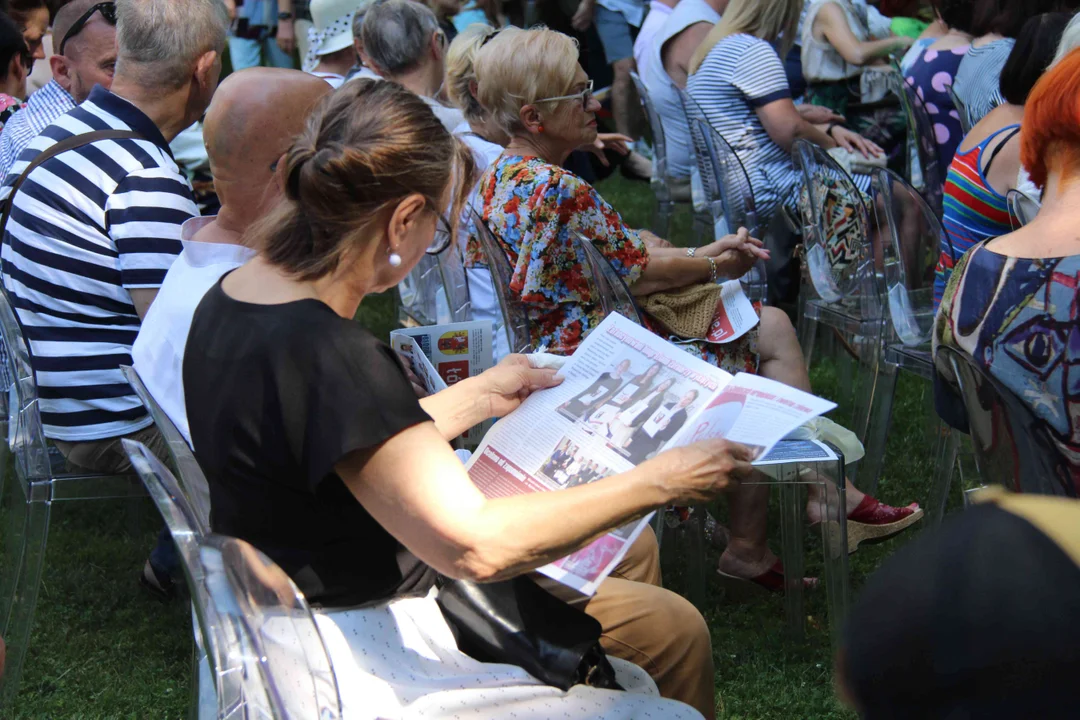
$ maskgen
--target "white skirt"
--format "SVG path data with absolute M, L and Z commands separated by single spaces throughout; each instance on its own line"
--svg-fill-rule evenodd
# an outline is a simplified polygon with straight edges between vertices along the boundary
M 621 718 L 701 719 L 700 713 L 686 705 L 659 697 L 654 683 L 644 670 L 631 663 L 610 658 L 625 692 L 576 686 L 567 692 L 545 685 L 517 666 L 478 662 L 459 651 L 451 631 L 436 603 L 434 589 L 427 597 L 401 599 L 373 608 L 337 611 L 316 611 L 315 616 L 337 680 L 343 708 L 343 720 L 359 719 L 464 718 L 572 719 Z

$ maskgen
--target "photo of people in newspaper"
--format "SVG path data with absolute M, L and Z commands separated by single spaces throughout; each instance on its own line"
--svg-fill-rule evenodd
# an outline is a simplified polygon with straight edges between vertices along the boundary
M 681 377 L 664 371 L 661 364 L 626 348 L 635 358 L 623 357 L 599 375 L 585 390 L 559 406 L 557 410 L 562 416 L 574 421 L 586 430 L 607 440 L 608 447 L 637 464 L 656 454 L 662 446 L 676 435 L 686 422 L 701 391 Z
M 586 484 L 600 478 L 612 474 L 611 469 L 588 457 L 588 450 L 572 442 L 571 438 L 565 436 L 537 472 L 536 476 L 550 480 L 561 487 L 573 487 Z
M 557 412 L 573 421 L 577 421 L 605 402 L 619 390 L 629 379 L 630 362 L 627 358 L 615 364 L 613 368 L 601 374 L 599 378 L 582 392 L 557 408 Z

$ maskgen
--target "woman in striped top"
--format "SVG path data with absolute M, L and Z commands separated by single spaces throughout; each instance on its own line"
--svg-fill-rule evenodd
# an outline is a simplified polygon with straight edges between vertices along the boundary
M 710 31 L 691 59 L 688 93 L 698 104 L 712 126 L 735 150 L 749 177 L 759 218 L 763 226 L 780 204 L 795 209 L 801 178 L 790 158 L 794 140 L 802 138 L 826 148 L 840 146 L 867 156 L 882 154 L 881 148 L 857 134 L 837 124 L 815 125 L 802 118 L 792 100 L 781 56 L 785 55 L 795 36 L 801 4 L 798 0 L 732 0 L 720 22 Z M 855 181 L 864 192 L 869 188 L 869 177 L 863 175 Z M 782 38 L 780 55 L 771 45 Z
M 1028 93 L 1052 60 L 1063 30 L 1069 19 L 1064 13 L 1047 13 L 1030 19 L 1025 25 L 1001 75 L 1001 92 L 1006 102 L 995 108 L 976 124 L 958 148 L 946 178 L 943 223 L 946 231 L 937 268 L 934 291 L 935 309 L 939 304 L 956 261 L 973 246 L 985 240 L 1009 233 L 1011 225 L 1006 199 L 1008 191 L 1016 187 L 1019 168 L 1020 126 Z

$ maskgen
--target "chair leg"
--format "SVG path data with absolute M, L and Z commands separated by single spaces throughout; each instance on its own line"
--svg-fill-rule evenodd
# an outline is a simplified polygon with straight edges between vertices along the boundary
M 47 539 L 51 506 L 51 502 L 27 502 L 20 482 L 10 483 L 14 502 L 5 509 L 7 529 L 5 533 L 4 562 L 0 570 L 0 622 L 0 633 L 7 645 L 7 659 L 4 676 L 0 680 L 0 715 L 8 716 L 18 690 L 22 666 L 26 656 L 40 584 Z
M 821 523 L 824 564 L 824 580 L 827 597 L 830 632 L 834 649 L 839 649 L 845 619 L 850 598 L 849 575 L 849 556 L 847 550 L 846 492 L 843 480 L 845 469 L 843 458 L 830 465 L 830 478 L 835 486 L 835 491 L 823 485 L 820 495 L 822 505 L 820 509 L 821 517 L 837 519 Z M 818 464 L 819 472 L 824 469 L 823 464 Z
M 800 342 L 805 363 L 808 371 L 810 369 L 813 358 L 818 329 L 818 325 L 817 321 L 810 317 L 807 311 L 807 306 L 808 300 L 803 299 L 799 304 L 799 311 L 797 335 Z
M 796 638 L 803 638 L 805 631 L 804 593 L 803 582 L 805 566 L 803 537 L 804 533 L 805 505 L 802 501 L 801 485 L 797 484 L 798 470 L 796 465 L 785 466 L 783 476 L 778 488 L 781 522 L 781 559 L 784 566 L 785 588 L 785 614 L 789 632 Z
M 869 400 L 864 458 L 858 463 L 858 488 L 869 495 L 875 495 L 883 466 L 888 434 L 891 426 L 892 411 L 898 374 L 898 368 L 883 360 L 880 364 L 880 372 L 875 374 L 873 393 Z
M 943 422 L 939 422 L 939 433 L 935 455 L 935 467 L 929 502 L 927 528 L 936 527 L 940 524 L 943 518 L 957 461 L 961 433 L 952 429 Z

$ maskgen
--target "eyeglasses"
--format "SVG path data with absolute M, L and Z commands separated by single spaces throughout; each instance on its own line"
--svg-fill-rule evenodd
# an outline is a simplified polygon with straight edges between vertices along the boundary
M 454 236 L 453 230 L 448 220 L 433 206 L 429 205 L 429 209 L 436 214 L 437 226 L 432 242 L 426 250 L 426 254 L 431 255 L 437 255 L 445 251 L 450 245 Z
M 65 46 L 70 39 L 79 34 L 92 17 L 95 12 L 100 12 L 103 19 L 111 25 L 115 27 L 117 21 L 116 16 L 116 7 L 115 2 L 102 2 L 94 5 L 85 12 L 73 23 L 60 42 L 57 55 L 63 55 Z
M 538 99 L 534 103 L 551 102 L 579 99 L 582 105 L 583 109 L 587 107 L 593 96 L 594 81 L 590 79 L 584 89 L 580 92 L 568 95 Z

